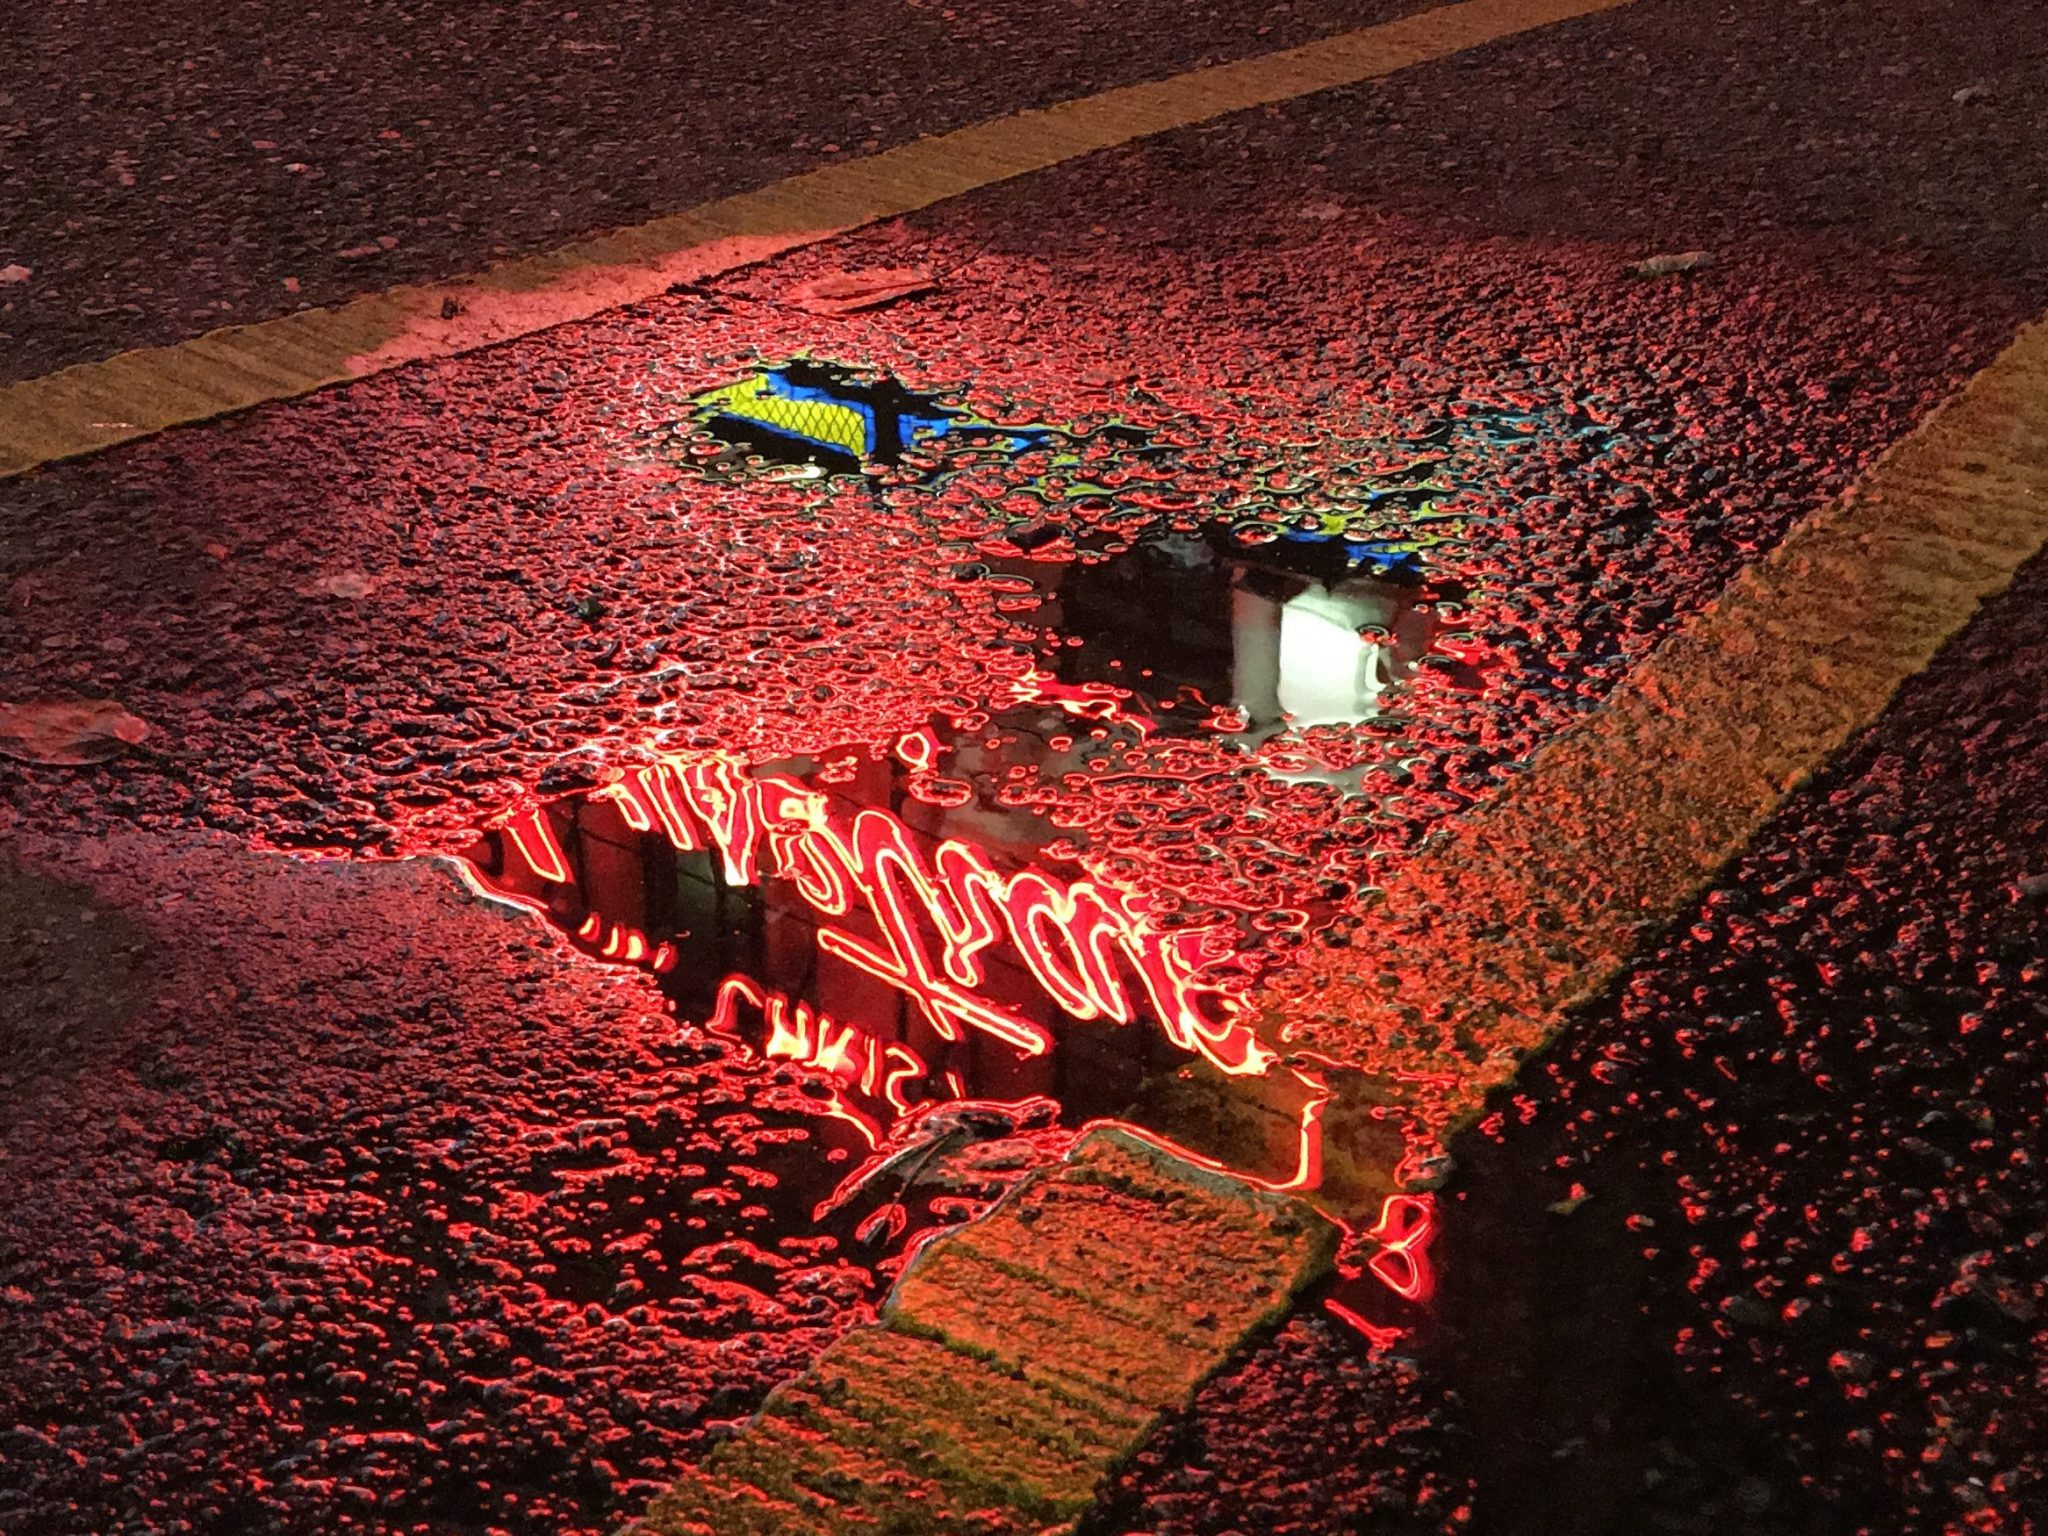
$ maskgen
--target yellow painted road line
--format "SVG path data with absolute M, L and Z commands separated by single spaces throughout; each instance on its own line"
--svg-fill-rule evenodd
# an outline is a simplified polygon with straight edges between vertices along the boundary
M 1066 1162 L 1025 1182 L 984 1218 L 939 1238 L 913 1261 L 877 1326 L 857 1329 L 833 1344 L 809 1372 L 772 1395 L 758 1418 L 657 1499 L 631 1536 L 842 1536 L 847 1532 L 946 1531 L 1022 1536 L 1063 1530 L 1092 1500 L 1101 1479 L 1250 1334 L 1286 1311 L 1296 1293 L 1329 1267 L 1337 1232 L 1298 1204 L 1192 1168 L 1119 1131 L 1104 1129 L 1082 1140 Z
M 1416 852 L 1351 946 L 1313 960 L 1307 1013 L 1290 1013 L 1287 1042 L 1368 1069 L 1325 1118 L 1323 1206 L 1358 1219 L 1390 1190 L 1406 1144 L 1374 1111 L 1427 1090 L 1446 1121 L 1471 1112 L 1562 1024 L 1567 1009 L 1615 979 L 1647 933 L 1676 916 L 1799 784 L 1820 768 L 2048 541 L 2048 324 L 2036 324 L 1874 466 L 1847 495 L 1811 517 L 1632 674 L 1606 704 L 1538 754 L 1528 775 Z M 1181 1203 L 1149 1197 L 1114 1208 L 1082 1199 L 1056 1223 L 1006 1212 L 937 1240 L 885 1327 L 855 1331 L 771 1402 L 761 1419 L 655 1503 L 640 1536 L 738 1536 L 835 1531 L 977 1509 L 1004 1532 L 1065 1528 L 1111 1466 L 1245 1334 L 1251 1313 L 1201 1347 L 1162 1329 L 1157 1317 L 1222 1316 L 1253 1287 L 1255 1301 L 1289 1294 L 1305 1273 L 1299 1244 L 1276 1243 L 1199 1274 L 1171 1259 L 1219 1245 L 1188 1242 Z M 1198 1176 L 1156 1159 L 1144 1176 L 1165 1186 Z M 1244 1213 L 1275 1210 L 1243 1192 Z
M 1350 947 L 1322 953 L 1301 992 L 1314 1005 L 1280 1025 L 1294 1044 L 1375 1067 L 1383 1098 L 1419 1097 L 1394 1073 L 1438 1074 L 1455 1086 L 1436 1107 L 1450 1122 L 1468 1115 L 1561 1027 L 1568 1010 L 1613 983 L 1647 937 L 1680 914 L 1801 783 L 1819 771 L 2048 539 L 2048 321 L 2036 321 L 1963 389 L 1888 452 L 1837 502 L 1813 516 L 1633 672 L 1601 708 L 1545 747 L 1510 788 L 1424 845 L 1395 875 Z M 1359 1158 L 1347 1171 L 1354 1201 L 1386 1188 L 1390 1171 Z
M 400 287 L 325 310 L 310 310 L 164 347 L 139 350 L 0 388 L 0 478 L 152 433 L 370 375 L 403 363 L 457 355 L 662 294 L 677 284 L 712 277 L 824 238 L 1097 151 L 1228 114 L 1366 80 L 1533 29 L 1627 4 L 1629 0 L 1462 0 L 1439 8 L 1291 49 L 1018 113 L 786 179 L 782 182 L 450 282 Z

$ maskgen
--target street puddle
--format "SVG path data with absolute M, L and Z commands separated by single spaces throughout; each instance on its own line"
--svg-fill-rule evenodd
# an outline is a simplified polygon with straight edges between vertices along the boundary
M 760 762 L 717 751 L 671 752 L 608 773 L 596 789 L 532 804 L 481 834 L 466 863 L 480 892 L 542 915 L 588 956 L 653 973 L 678 1014 L 747 1060 L 786 1067 L 789 1134 L 754 1150 L 759 1195 L 740 1211 L 695 1214 L 702 1232 L 761 1254 L 793 1237 L 837 1246 L 881 1269 L 893 1268 L 921 1234 L 969 1217 L 1091 1124 L 1114 1120 L 1194 1161 L 1278 1189 L 1314 1189 L 1321 1171 L 1320 1117 L 1330 1089 L 1316 1062 L 1283 1060 L 1255 1034 L 1249 995 L 1262 974 L 1339 916 L 1339 901 L 1206 907 L 1179 898 L 1172 872 L 1140 849 L 1063 828 L 1101 783 L 1138 777 L 1171 803 L 1201 806 L 1190 759 L 1213 769 L 1258 761 L 1257 749 L 1291 724 L 1364 721 L 1434 650 L 1446 604 L 1423 589 L 1356 575 L 1304 575 L 1301 548 L 1282 542 L 1241 548 L 1222 534 L 1160 537 L 1105 560 L 986 570 L 975 578 L 1007 584 L 1047 638 L 1014 658 L 1005 695 L 893 739 Z M 1331 777 L 1293 763 L 1256 770 L 1279 786 Z
M 866 1234 L 872 1217 L 906 1238 L 924 1224 L 966 1213 L 957 1201 L 906 1206 L 900 1171 L 914 1152 L 1123 1117 L 1143 1122 L 1163 1079 L 1215 1100 L 1219 1123 L 1190 1153 L 1277 1184 L 1299 1183 L 1321 1083 L 1278 1066 L 1242 1017 L 1243 970 L 1234 965 L 1227 927 L 1156 920 L 1141 892 L 1051 870 L 1033 861 L 1051 838 L 1042 819 L 954 793 L 931 735 L 900 740 L 890 752 L 751 765 L 723 755 L 672 756 L 628 771 L 594 793 L 535 807 L 487 832 L 472 857 L 476 883 L 491 895 L 541 912 L 590 955 L 654 972 L 681 1015 L 757 1058 L 802 1069 L 791 1105 L 813 1114 L 808 1157 L 777 1171 L 780 1201 L 808 1222 Z M 1228 1079 L 1259 1078 L 1255 1097 L 1229 1094 Z
M 1008 641 L 975 661 L 985 695 L 936 712 L 924 728 L 766 759 L 696 743 L 626 753 L 582 792 L 537 799 L 480 833 L 464 867 L 479 892 L 540 914 L 590 957 L 647 971 L 712 1048 L 774 1075 L 777 1125 L 749 1125 L 749 1199 L 689 1218 L 702 1243 L 744 1254 L 841 1252 L 888 1274 L 926 1233 L 970 1217 L 1091 1124 L 1112 1119 L 1192 1160 L 1278 1190 L 1317 1189 L 1333 1063 L 1280 1055 L 1257 1025 L 1263 987 L 1305 946 L 1343 942 L 1370 874 L 1374 806 L 1407 783 L 1413 747 L 1390 712 L 1426 669 L 1434 689 L 1480 693 L 1488 683 L 1463 584 L 1440 567 L 1469 529 L 1458 455 L 1508 450 L 1537 430 L 1509 413 L 1459 412 L 1320 488 L 1270 475 L 1250 493 L 1205 502 L 1203 452 L 1192 432 L 1108 421 L 1082 430 L 982 414 L 882 375 L 799 358 L 702 393 L 643 444 L 656 458 L 719 484 L 851 481 L 829 505 L 841 516 L 865 495 L 930 518 L 935 566 L 953 588 L 982 588 L 1011 625 Z M 1333 1310 L 1368 1333 L 1428 1293 L 1429 1199 L 1389 1197 Z M 1402 1158 L 1401 1130 L 1366 1128 Z

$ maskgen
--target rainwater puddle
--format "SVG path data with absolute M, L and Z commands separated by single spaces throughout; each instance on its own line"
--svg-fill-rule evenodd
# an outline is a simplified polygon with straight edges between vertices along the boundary
M 740 1210 L 696 1213 L 701 1233 L 767 1251 L 796 1238 L 890 1269 L 922 1233 L 967 1218 L 1097 1120 L 1133 1125 L 1194 1160 L 1285 1189 L 1314 1184 L 1325 1080 L 1312 1062 L 1283 1062 L 1254 1036 L 1248 995 L 1260 976 L 1339 915 L 1340 903 L 1207 909 L 1174 899 L 1172 879 L 1149 879 L 1143 850 L 1098 845 L 1098 860 L 1059 822 L 1104 777 L 1142 775 L 1199 807 L 1177 759 L 1192 748 L 1214 763 L 1244 763 L 1289 724 L 1364 721 L 1432 652 L 1449 603 L 1421 588 L 1358 576 L 1315 577 L 1293 543 L 1240 547 L 1227 535 L 1162 537 L 1098 562 L 983 573 L 1028 601 L 1049 642 L 1016 657 L 1008 695 L 897 738 L 757 763 L 719 752 L 672 753 L 616 773 L 595 791 L 538 804 L 483 833 L 468 860 L 484 892 L 542 914 L 587 955 L 654 973 L 677 1013 L 749 1060 L 788 1066 L 784 1135 L 757 1151 L 758 1197 Z M 1281 784 L 1333 777 L 1296 764 L 1256 769 Z
M 1410 770 L 1393 708 L 1420 675 L 1455 694 L 1488 686 L 1464 618 L 1471 595 L 1443 561 L 1470 529 L 1459 453 L 1509 451 L 1538 428 L 1507 413 L 1453 412 L 1334 486 L 1272 479 L 1251 491 L 1205 498 L 1198 434 L 1184 426 L 1003 421 L 875 373 L 799 358 L 703 393 L 644 445 L 691 475 L 726 484 L 855 481 L 851 497 L 930 513 L 935 577 L 992 591 L 1018 638 L 981 670 L 998 685 L 912 731 L 764 760 L 713 748 L 643 752 L 583 793 L 539 801 L 481 833 L 466 862 L 482 892 L 541 914 L 589 956 L 654 973 L 677 1013 L 743 1061 L 775 1067 L 781 1116 L 750 1159 L 757 1198 L 690 1218 L 700 1237 L 755 1252 L 841 1252 L 886 1274 L 924 1233 L 971 1216 L 1092 1122 L 1115 1118 L 1199 1162 L 1281 1189 L 1316 1186 L 1327 1064 L 1280 1057 L 1254 1029 L 1255 993 L 1306 944 L 1340 942 L 1368 870 L 1371 807 Z M 1411 1200 L 1382 1214 L 1375 1294 L 1412 1303 L 1426 1290 L 1427 1202 Z

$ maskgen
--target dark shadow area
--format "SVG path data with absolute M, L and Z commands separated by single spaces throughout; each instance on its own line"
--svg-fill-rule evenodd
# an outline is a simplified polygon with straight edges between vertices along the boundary
M 1833 768 L 1791 802 L 1744 859 L 1607 1001 L 1585 1012 L 1488 1121 L 1454 1145 L 1459 1170 L 1442 1238 L 1444 1361 L 1486 1531 L 1564 1533 L 1994 1529 L 2048 1507 L 2048 1410 L 2034 1378 L 2048 1324 L 2048 1183 L 2036 1153 L 2048 1108 L 2039 981 L 2048 974 L 2041 854 L 2048 828 L 2048 727 L 2032 704 L 2048 689 L 2048 564 L 2036 559 Z
M 1900 302 L 1939 302 L 1945 278 L 2013 285 L 2038 305 L 2048 293 L 2048 118 L 2035 107 L 2048 91 L 2048 30 L 2027 0 L 1958 7 L 1936 0 L 1873 7 L 1835 0 L 1796 5 L 1747 0 L 1709 6 L 1673 0 L 1639 2 L 1495 42 L 1369 83 L 1140 142 L 1114 154 L 1121 181 L 1173 181 L 1182 218 L 1208 211 L 1218 256 L 1237 242 L 1303 239 L 1349 213 L 1396 230 L 1413 220 L 1418 264 L 1438 243 L 1477 236 L 1614 247 L 1616 283 L 1626 290 L 1626 262 L 1698 249 L 1723 267 L 1765 248 L 1845 273 L 1901 267 L 1912 275 Z M 1164 237 L 1139 208 L 1118 242 L 1138 246 Z M 1043 249 L 1040 228 L 997 232 L 998 248 Z M 1085 200 L 1098 222 L 1117 210 L 1092 193 Z M 1270 223 L 1243 216 L 1249 201 L 1265 204 Z

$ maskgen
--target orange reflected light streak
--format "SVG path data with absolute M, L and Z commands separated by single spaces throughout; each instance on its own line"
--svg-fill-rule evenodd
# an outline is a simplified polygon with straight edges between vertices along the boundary
M 933 767 L 941 754 L 941 745 L 929 727 L 905 733 L 896 740 L 894 751 L 899 760 L 915 771 L 928 773 Z
M 546 881 L 565 884 L 573 879 L 566 860 L 548 824 L 544 809 L 537 806 L 510 818 L 503 824 L 503 829 L 529 867 Z
M 459 879 L 469 891 L 480 899 L 508 906 L 544 917 L 550 916 L 550 910 L 545 902 L 508 889 L 503 889 L 488 883 L 470 860 L 463 856 L 444 861 L 452 864 Z
M 1303 1105 L 1298 1127 L 1297 1160 L 1295 1171 L 1285 1179 L 1270 1179 L 1249 1173 L 1211 1157 L 1196 1152 L 1167 1137 L 1122 1120 L 1108 1118 L 1090 1122 L 1083 1130 L 1110 1126 L 1193 1165 L 1272 1192 L 1289 1193 L 1318 1189 L 1322 1180 L 1322 1118 L 1332 1095 L 1324 1081 L 1296 1070 L 1297 1078 L 1319 1091 Z
M 1375 1350 L 1388 1349 L 1404 1335 L 1400 1327 L 1376 1325 L 1351 1308 L 1331 1297 L 1324 1300 L 1325 1309 L 1333 1316 L 1361 1334 Z

